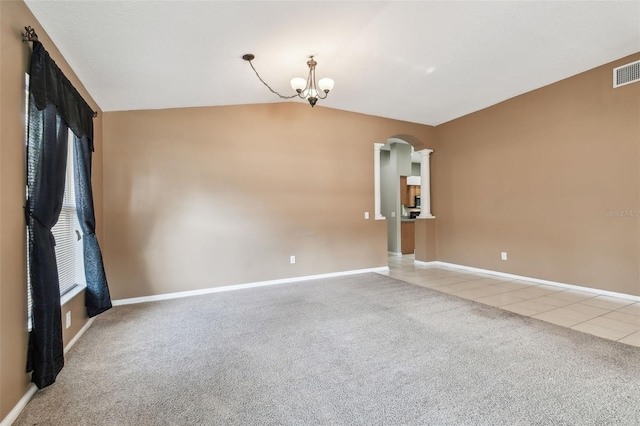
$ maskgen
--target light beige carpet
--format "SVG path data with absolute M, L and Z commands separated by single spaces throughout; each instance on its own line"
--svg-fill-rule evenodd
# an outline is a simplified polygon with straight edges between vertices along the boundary
M 367 274 L 206 295 L 167 301 L 117 307 L 100 316 L 67 356 L 67 362 L 55 385 L 37 393 L 15 424 L 19 425 L 307 425 L 342 424 L 559 425 L 640 425 L 640 350 L 635 348 L 458 298 L 375 274 Z

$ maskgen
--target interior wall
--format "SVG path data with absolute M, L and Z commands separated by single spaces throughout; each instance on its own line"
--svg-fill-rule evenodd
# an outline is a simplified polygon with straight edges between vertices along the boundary
M 24 82 L 30 56 L 31 44 L 21 41 L 25 26 L 32 26 L 36 31 L 40 40 L 61 69 L 95 110 L 99 110 L 80 82 L 29 10 L 22 1 L 1 0 L 0 5 L 0 224 L 0 344 L 0 419 L 4 419 L 29 389 L 29 376 L 25 372 L 28 339 L 27 324 L 27 307 L 25 225 L 24 213 L 25 197 L 25 115 Z M 97 234 L 102 241 L 102 164 L 101 152 L 102 146 L 101 115 L 95 121 L 96 128 L 93 176 L 94 193 L 98 223 Z M 72 328 L 64 332 L 65 343 L 71 340 L 74 329 L 82 327 L 87 320 L 83 301 L 78 302 L 74 299 L 66 305 L 66 310 L 72 310 Z M 76 297 L 83 298 L 84 292 Z
M 391 146 L 392 154 L 392 158 L 395 154 L 395 160 L 397 164 L 398 180 L 400 176 L 411 176 L 411 169 L 412 165 L 411 160 L 411 145 L 407 144 L 397 143 L 392 143 Z M 398 195 L 398 201 L 400 198 L 399 193 Z
M 612 89 L 612 68 L 640 59 L 640 54 L 635 54 L 436 127 L 437 148 L 432 160 L 434 179 L 433 206 L 437 227 L 437 260 L 640 296 L 640 231 L 638 214 L 640 194 L 640 82 Z M 499 260 L 502 251 L 508 254 L 508 261 Z
M 390 213 L 387 217 L 388 227 L 389 251 L 394 253 L 401 254 L 402 250 L 402 243 L 401 220 L 402 215 L 400 187 L 400 176 L 407 176 L 411 174 L 411 145 L 402 143 L 390 143 L 390 161 L 392 165 L 393 174 L 392 178 L 393 186 L 393 199 Z
M 113 299 L 119 299 L 269 280 L 387 266 L 386 222 L 374 220 L 373 162 L 371 154 L 375 142 L 385 142 L 392 134 L 411 134 L 433 147 L 433 127 L 425 126 L 293 102 L 272 104 L 138 111 L 104 113 L 105 263 Z M 290 256 L 296 256 L 296 264 L 289 264 Z M 364 212 L 369 212 L 371 219 L 364 219 Z
M 417 218 L 414 223 L 415 223 L 415 260 L 423 262 L 437 261 L 436 252 L 437 243 L 436 234 L 436 219 L 423 219 Z
M 411 176 L 413 169 L 411 159 L 411 145 L 404 143 L 388 142 L 389 150 L 381 150 L 381 213 L 386 218 L 387 226 L 387 248 L 389 253 L 401 254 L 401 214 L 400 176 Z M 416 142 L 414 137 L 411 142 Z

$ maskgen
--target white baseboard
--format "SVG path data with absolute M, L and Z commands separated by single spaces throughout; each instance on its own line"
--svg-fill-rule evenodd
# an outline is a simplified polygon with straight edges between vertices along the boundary
M 113 306 L 141 303 L 179 298 L 191 296 L 245 289 L 250 288 L 274 285 L 298 282 L 326 278 L 374 272 L 382 272 L 390 270 L 388 266 L 382 267 L 345 271 L 323 274 L 272 280 L 249 283 L 218 287 L 187 291 L 140 297 L 115 300 L 112 301 Z
M 64 351 L 65 356 L 67 353 L 75 344 L 80 338 L 90 327 L 95 319 L 95 317 L 93 318 L 89 318 L 87 322 L 86 323 L 77 334 L 73 337 L 65 347 Z
M 20 414 L 25 407 L 31 399 L 37 390 L 36 385 L 32 383 L 28 390 L 25 394 L 7 416 L 0 422 L 0 426 L 9 426 L 13 424 Z
M 404 255 L 400 252 L 396 252 L 388 251 L 388 254 L 394 256 L 401 256 Z
M 36 385 L 32 383 L 25 394 L 7 416 L 0 422 L 0 426 L 8 426 L 12 425 L 31 399 L 37 390 Z M 91 326 L 95 318 L 90 318 L 77 334 L 71 339 L 64 349 L 65 356 L 69 350 L 75 345 L 80 338 Z
M 508 278 L 524 280 L 541 284 L 549 285 L 587 292 L 630 300 L 636 301 L 640 301 L 640 296 L 637 296 L 624 293 L 620 293 L 606 290 L 563 283 L 530 277 L 512 274 L 462 265 L 439 261 L 431 261 L 427 262 L 415 260 L 415 264 L 427 266 L 441 266 L 456 269 L 499 276 Z

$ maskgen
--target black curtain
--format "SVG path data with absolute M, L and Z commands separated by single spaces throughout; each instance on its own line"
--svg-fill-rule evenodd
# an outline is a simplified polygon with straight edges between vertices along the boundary
M 49 103 L 56 106 L 60 115 L 75 135 L 81 137 L 86 136 L 93 151 L 93 120 L 94 114 L 92 110 L 48 54 L 40 42 L 34 41 L 30 67 L 29 88 L 37 109 L 42 111 Z
M 40 388 L 51 385 L 64 364 L 59 284 L 55 252 L 55 243 L 51 230 L 57 221 L 61 210 L 64 192 L 68 138 L 68 128 L 77 136 L 74 140 L 76 179 L 76 195 L 79 221 L 84 234 L 85 272 L 87 282 L 86 301 L 88 315 L 94 316 L 110 308 L 111 303 L 100 250 L 95 235 L 95 223 L 91 185 L 91 153 L 93 149 L 93 111 L 57 66 L 40 43 L 36 41 L 33 45 L 29 84 L 30 93 L 29 112 L 28 164 L 28 196 L 26 209 L 29 240 L 29 271 L 31 282 L 33 305 L 27 371 L 32 373 L 32 381 Z
M 51 230 L 57 221 L 62 207 L 64 191 L 68 140 L 68 127 L 61 119 L 55 106 L 51 104 L 41 111 L 34 108 L 34 103 L 30 102 L 28 155 L 28 198 L 27 202 L 30 261 L 29 267 L 32 293 L 32 329 L 30 334 L 27 372 L 33 371 L 32 381 L 40 388 L 50 385 L 64 365 L 62 334 L 59 282 L 55 252 L 55 242 Z
M 101 251 L 95 233 L 95 220 L 91 181 L 91 169 L 92 151 L 87 137 L 80 137 L 74 136 L 74 159 L 76 203 L 78 218 L 83 234 L 84 267 L 87 287 L 85 292 L 86 296 L 85 300 L 88 316 L 93 317 L 107 310 L 112 307 L 110 296 L 103 264 Z

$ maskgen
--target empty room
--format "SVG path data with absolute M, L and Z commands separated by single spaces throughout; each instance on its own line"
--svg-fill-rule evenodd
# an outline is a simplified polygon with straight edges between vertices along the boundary
M 0 9 L 0 425 L 557 425 L 640 425 L 640 1 L 146 1 L 1 0 Z

